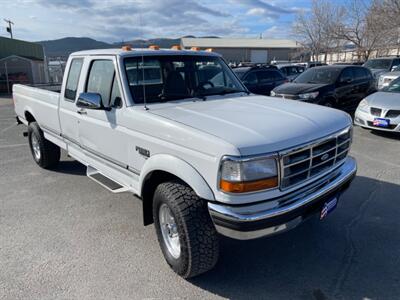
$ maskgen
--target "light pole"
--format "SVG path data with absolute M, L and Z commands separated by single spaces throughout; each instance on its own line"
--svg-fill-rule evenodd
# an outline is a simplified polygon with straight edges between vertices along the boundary
M 9 32 L 11 37 L 11 39 L 13 39 L 12 26 L 13 25 L 15 24 L 10 20 L 6 19 L 3 20 L 7 23 L 8 23 L 7 32 Z

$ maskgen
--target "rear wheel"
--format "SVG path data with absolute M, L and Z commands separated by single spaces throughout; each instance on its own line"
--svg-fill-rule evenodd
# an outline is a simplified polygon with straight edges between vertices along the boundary
M 56 145 L 45 139 L 42 131 L 39 126 L 36 122 L 30 122 L 28 129 L 28 136 L 29 144 L 34 161 L 42 168 L 49 169 L 55 167 L 58 163 L 60 159 L 60 148 Z
M 177 181 L 161 183 L 156 189 L 153 200 L 153 214 L 156 231 L 161 249 L 167 262 L 176 273 L 185 278 L 190 278 L 205 272 L 213 268 L 218 260 L 219 252 L 219 238 L 211 219 L 207 209 L 207 203 L 196 195 L 192 189 L 183 183 Z

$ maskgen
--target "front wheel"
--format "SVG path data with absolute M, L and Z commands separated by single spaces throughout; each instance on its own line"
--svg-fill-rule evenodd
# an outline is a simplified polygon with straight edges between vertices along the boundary
M 160 184 L 156 189 L 153 200 L 153 214 L 158 240 L 164 256 L 167 262 L 176 273 L 185 278 L 190 278 L 205 272 L 213 268 L 218 260 L 219 252 L 219 238 L 211 219 L 207 209 L 207 203 L 198 197 L 191 188 L 180 182 L 175 181 Z
M 60 148 L 56 145 L 45 139 L 43 132 L 39 126 L 36 122 L 30 122 L 28 129 L 28 137 L 30 149 L 32 154 L 33 158 L 38 165 L 43 168 L 48 169 L 55 167 L 58 163 L 60 159 Z

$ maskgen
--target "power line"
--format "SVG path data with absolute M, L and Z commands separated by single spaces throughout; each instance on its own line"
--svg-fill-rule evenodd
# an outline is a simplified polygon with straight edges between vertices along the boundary
M 13 25 L 15 24 L 10 20 L 6 19 L 3 20 L 7 23 L 8 23 L 7 32 L 9 32 L 11 37 L 11 39 L 13 39 L 12 26 Z

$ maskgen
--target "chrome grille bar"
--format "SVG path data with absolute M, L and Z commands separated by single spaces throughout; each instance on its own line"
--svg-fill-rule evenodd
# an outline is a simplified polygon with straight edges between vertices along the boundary
M 352 138 L 351 133 L 351 129 L 350 127 L 333 135 L 318 141 L 280 153 L 281 177 L 281 189 L 285 190 L 302 183 L 313 177 L 324 174 L 333 169 L 342 162 L 343 162 L 349 152 Z

